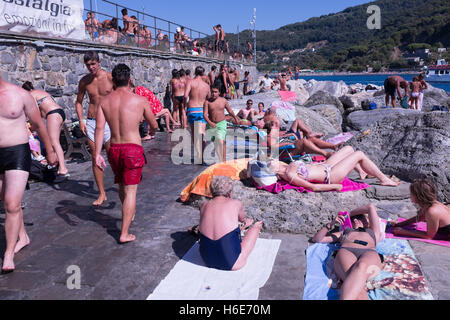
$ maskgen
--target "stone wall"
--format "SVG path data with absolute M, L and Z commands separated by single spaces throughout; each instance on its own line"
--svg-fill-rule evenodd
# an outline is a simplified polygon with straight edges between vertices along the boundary
M 65 41 L 50 39 L 42 39 L 27 37 L 12 37 L 8 35 L 0 35 L 0 72 L 3 79 L 20 86 L 26 81 L 31 81 L 36 88 L 42 89 L 53 95 L 58 103 L 65 109 L 68 119 L 76 118 L 75 103 L 79 80 L 88 72 L 83 62 L 83 54 L 90 49 L 100 51 L 101 67 L 110 72 L 117 63 L 124 63 L 131 67 L 134 83 L 150 88 L 167 107 L 171 100 L 165 99 L 167 86 L 171 78 L 171 70 L 180 68 L 191 69 L 192 73 L 197 66 L 201 65 L 209 72 L 212 65 L 219 66 L 223 61 L 205 58 L 180 55 L 133 48 L 126 48 L 114 46 L 95 45 L 90 43 Z M 238 67 L 243 78 L 244 71 L 250 71 L 251 80 L 257 78 L 256 65 L 229 63 Z M 84 103 L 86 109 L 88 100 L 86 96 Z

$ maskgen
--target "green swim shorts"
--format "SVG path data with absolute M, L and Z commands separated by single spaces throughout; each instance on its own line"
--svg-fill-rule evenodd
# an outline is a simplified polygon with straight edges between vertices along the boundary
M 224 141 L 226 140 L 227 128 L 227 121 L 225 120 L 222 121 L 216 124 L 218 126 L 215 128 L 211 128 L 208 124 L 207 126 L 207 130 L 214 130 L 212 131 L 211 132 L 211 141 L 213 141 L 214 142 L 216 137 L 220 140 Z

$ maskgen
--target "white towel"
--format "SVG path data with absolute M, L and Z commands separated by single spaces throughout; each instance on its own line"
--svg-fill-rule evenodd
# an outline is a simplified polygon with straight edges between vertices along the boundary
M 215 269 L 207 268 L 200 255 L 198 242 L 196 243 L 182 259 L 175 265 L 166 278 L 164 278 L 151 295 L 146 300 L 257 300 L 259 296 L 259 289 L 263 287 L 269 278 L 271 273 L 280 244 L 282 240 L 271 240 L 258 238 L 254 248 L 250 255 L 244 268 L 237 271 L 224 271 Z

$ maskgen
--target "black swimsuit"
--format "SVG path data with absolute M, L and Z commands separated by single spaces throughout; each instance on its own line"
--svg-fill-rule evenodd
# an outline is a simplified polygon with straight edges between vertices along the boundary
M 358 260 L 364 253 L 372 251 L 377 253 L 376 249 L 374 248 L 366 249 L 368 248 L 361 248 L 345 247 L 341 247 L 341 250 L 344 249 L 350 252 L 355 255 Z M 374 241 L 376 245 L 376 238 L 374 233 L 372 229 L 366 229 L 364 228 L 352 229 L 349 228 L 345 230 L 343 236 L 343 240 L 349 234 L 353 232 L 365 232 L 369 234 L 374 240 Z M 383 264 L 384 259 L 383 255 L 379 254 L 380 259 Z
M 66 116 L 64 110 L 62 109 L 54 109 L 56 110 L 49 111 L 46 115 L 46 119 L 47 119 L 49 115 L 54 114 L 59 114 L 63 120 L 63 123 L 66 119 Z
M 7 171 L 18 170 L 23 171 L 30 172 L 31 164 L 31 152 L 30 148 L 29 143 L 25 143 L 27 144 L 18 145 L 4 148 L 0 148 L 0 174 L 3 174 Z
M 448 225 L 444 227 L 438 229 L 437 233 L 441 235 L 445 235 L 450 236 L 450 225 Z

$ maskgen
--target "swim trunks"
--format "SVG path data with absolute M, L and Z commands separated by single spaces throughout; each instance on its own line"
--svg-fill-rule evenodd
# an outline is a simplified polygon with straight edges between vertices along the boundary
M 64 110 L 62 109 L 56 109 L 51 111 L 46 114 L 46 119 L 47 119 L 49 115 L 55 114 L 59 114 L 61 117 L 64 123 L 65 119 L 66 121 L 66 116 Z
M 225 40 L 219 40 L 218 43 L 218 51 L 225 51 Z
M 4 174 L 7 171 L 18 170 L 23 171 L 30 172 L 31 164 L 31 152 L 30 147 L 28 142 L 24 144 L 2 148 L 0 148 L 0 174 Z
M 212 240 L 199 233 L 199 251 L 207 267 L 227 271 L 231 271 L 241 253 L 241 232 L 239 227 L 217 240 Z
M 240 89 L 240 83 L 238 82 L 234 82 L 234 86 L 236 91 Z
M 143 166 L 147 163 L 143 147 L 135 144 L 112 144 L 108 153 L 108 160 L 114 173 L 115 177 L 114 183 L 121 185 L 138 185 L 142 180 L 142 176 Z
M 220 140 L 224 141 L 226 140 L 227 128 L 227 122 L 228 121 L 224 120 L 216 124 L 216 128 L 211 128 L 208 124 L 207 126 L 207 130 L 211 132 L 210 137 L 211 135 L 211 141 L 213 141 L 214 142 L 217 137 Z
M 95 142 L 95 135 L 96 123 L 96 119 L 88 118 L 86 122 L 86 129 L 88 138 L 93 142 Z M 111 132 L 108 123 L 105 123 L 104 137 L 103 144 L 106 144 L 111 138 Z
M 385 93 L 391 96 L 396 96 L 396 89 L 397 89 L 394 85 L 393 87 L 387 78 L 384 83 L 384 85 Z
M 187 113 L 188 123 L 191 124 L 195 124 L 195 122 L 197 122 L 206 123 L 206 122 L 203 115 L 203 108 L 199 107 L 195 108 L 189 108 L 187 109 Z

